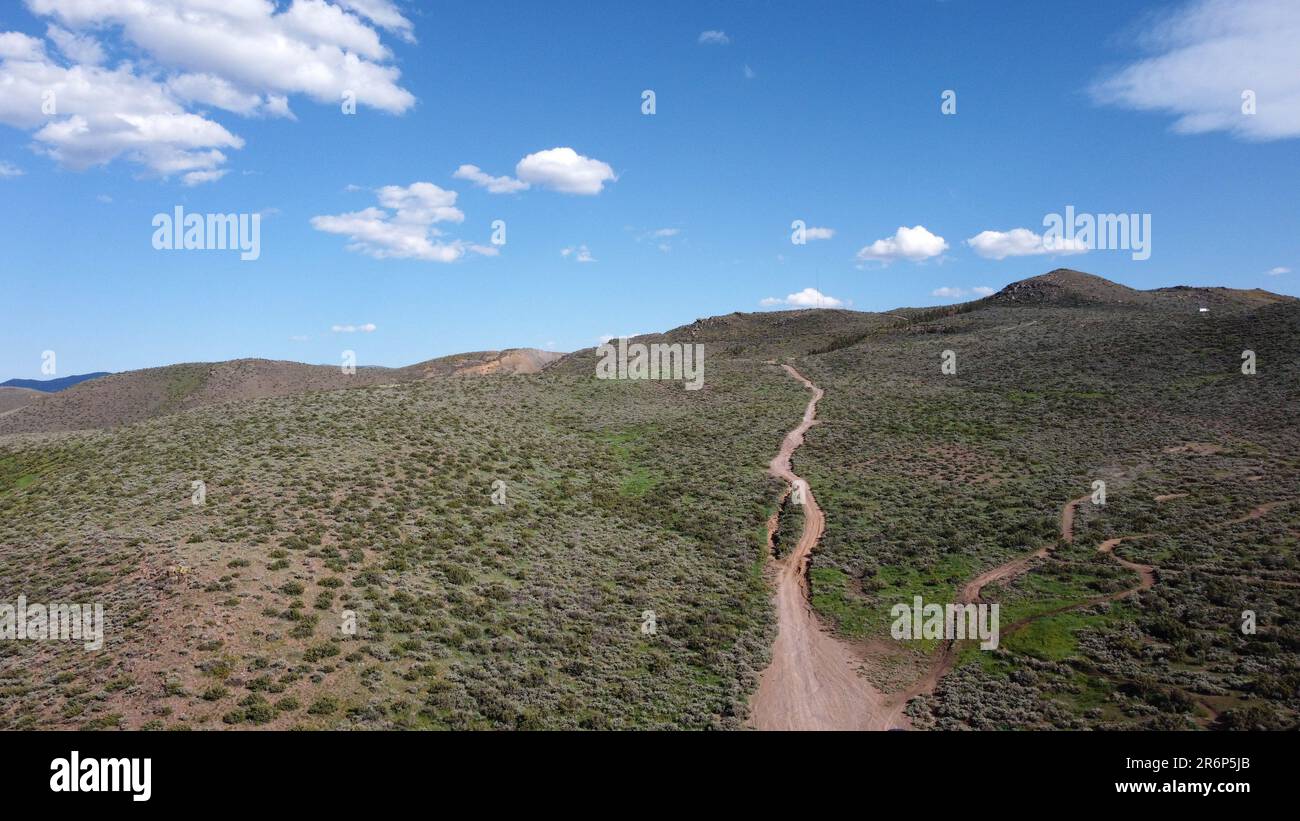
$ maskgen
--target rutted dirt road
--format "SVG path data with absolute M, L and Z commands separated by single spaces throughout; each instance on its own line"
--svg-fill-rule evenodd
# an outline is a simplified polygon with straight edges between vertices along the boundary
M 794 451 L 803 443 L 805 433 L 814 423 L 817 403 L 824 393 L 788 364 L 783 369 L 813 392 L 800 424 L 786 435 L 779 452 L 770 463 L 769 472 L 803 491 L 805 524 L 796 548 L 786 557 L 776 562 L 778 635 L 774 644 L 772 662 L 761 676 L 759 688 L 751 701 L 751 725 L 763 730 L 843 730 L 886 729 L 899 725 L 903 717 L 857 670 L 861 663 L 850 648 L 823 630 L 809 604 L 806 572 L 810 556 L 824 529 L 824 516 L 805 480 L 793 473 L 790 460 Z
M 900 728 L 910 726 L 903 711 L 912 697 L 931 692 L 955 662 L 955 642 L 947 642 L 924 677 L 902 692 L 888 696 L 875 689 L 857 670 L 863 663 L 850 648 L 822 628 L 809 603 L 807 568 L 812 551 L 824 531 L 824 516 L 807 482 L 791 470 L 791 457 L 815 421 L 816 405 L 825 393 L 789 365 L 781 366 L 813 393 L 800 424 L 787 434 L 778 453 L 770 463 L 769 472 L 803 491 L 805 527 L 793 552 L 776 563 L 778 633 L 771 663 L 761 676 L 760 685 L 751 702 L 751 725 L 758 729 L 787 730 L 840 730 Z M 985 572 L 962 587 L 960 602 L 977 602 L 984 586 L 1021 575 L 1035 559 L 1047 556 L 1053 544 Z M 1072 544 L 1075 509 L 1091 498 L 1086 495 L 1067 502 L 1060 514 L 1061 539 Z M 770 541 L 778 522 L 775 514 L 768 524 Z

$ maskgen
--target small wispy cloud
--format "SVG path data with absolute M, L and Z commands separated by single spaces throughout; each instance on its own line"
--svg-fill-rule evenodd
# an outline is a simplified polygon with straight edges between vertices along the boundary
M 618 339 L 631 339 L 645 335 L 639 333 L 637 334 L 605 334 L 598 337 L 600 343 L 605 344 Z
M 377 330 L 377 326 L 372 323 L 359 324 L 361 325 L 345 324 L 336 324 L 331 326 L 331 331 L 337 333 L 371 333 Z
M 989 296 L 995 293 L 995 289 L 985 286 L 978 286 L 967 288 L 949 286 L 945 286 L 933 290 L 930 295 L 933 297 L 951 299 L 959 299 L 972 296 L 981 297 Z
M 181 184 L 187 187 L 191 187 L 210 182 L 214 182 L 221 179 L 228 173 L 228 169 L 213 169 L 209 170 L 199 170 L 187 172 L 181 176 Z
M 746 79 L 754 79 L 756 76 L 756 74 L 752 68 L 748 64 L 744 64 L 743 69 L 743 73 Z
M 492 176 L 483 171 L 477 166 L 469 164 L 463 164 L 452 174 L 454 178 L 467 180 L 492 193 L 515 193 L 531 188 L 530 184 L 521 180 L 507 176 Z
M 635 237 L 635 242 L 653 242 L 660 252 L 667 253 L 672 252 L 674 239 L 682 234 L 682 229 L 674 226 L 649 230 L 641 230 Z
M 565 258 L 571 258 L 580 263 L 590 263 L 596 261 L 587 246 L 585 245 L 567 247 L 561 250 L 561 256 Z
M 700 33 L 698 40 L 698 44 L 713 45 L 730 45 L 731 39 L 724 31 L 716 30 L 708 30 Z
M 0 178 L 16 177 L 24 174 L 24 171 L 16 166 L 4 161 L 0 161 Z
M 1265 273 L 1270 276 L 1277 276 L 1290 273 L 1292 269 L 1282 266 L 1279 266 L 1272 268 Z
M 1172 130 L 1182 135 L 1223 131 L 1243 140 L 1260 141 L 1300 138 L 1300 50 L 1295 47 L 1300 34 L 1300 5 L 1293 0 L 1193 0 L 1174 5 L 1168 13 L 1147 17 L 1137 35 L 1137 42 L 1147 53 L 1095 82 L 1089 89 L 1095 102 L 1173 117 Z

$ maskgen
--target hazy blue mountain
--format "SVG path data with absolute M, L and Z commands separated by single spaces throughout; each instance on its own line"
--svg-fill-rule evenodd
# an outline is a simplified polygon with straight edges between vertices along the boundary
M 0 387 L 18 387 L 32 389 L 49 393 L 55 393 L 85 381 L 109 375 L 109 372 L 96 372 L 47 380 L 13 379 L 0 383 Z

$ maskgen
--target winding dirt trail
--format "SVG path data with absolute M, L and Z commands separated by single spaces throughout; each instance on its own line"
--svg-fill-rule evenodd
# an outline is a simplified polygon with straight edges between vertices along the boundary
M 1258 519 L 1269 513 L 1275 508 L 1295 502 L 1297 499 L 1285 499 L 1271 502 L 1260 505 L 1253 509 L 1243 516 L 1229 521 L 1228 524 L 1238 524 Z
M 1126 590 L 1113 596 L 1111 600 L 1116 600 L 1140 591 L 1151 589 L 1155 582 L 1154 566 L 1136 563 L 1124 559 L 1113 551 L 1123 542 L 1148 536 L 1153 534 L 1140 534 L 1109 539 L 1102 542 L 1098 548 L 1098 552 L 1110 554 L 1120 565 L 1139 574 L 1140 583 L 1138 587 Z
M 778 453 L 769 465 L 769 473 L 803 490 L 804 529 L 794 550 L 782 560 L 775 560 L 778 630 L 769 667 L 761 675 L 759 688 L 751 700 L 751 725 L 761 730 L 848 730 L 887 729 L 904 723 L 900 709 L 888 702 L 857 670 L 861 662 L 849 647 L 824 631 L 810 607 L 806 568 L 812 551 L 824 530 L 824 517 L 806 481 L 791 471 L 791 456 L 804 440 L 805 432 L 815 423 L 816 405 L 825 393 L 788 364 L 782 367 L 813 393 L 800 424 L 787 434 Z M 773 522 L 769 522 L 770 541 Z

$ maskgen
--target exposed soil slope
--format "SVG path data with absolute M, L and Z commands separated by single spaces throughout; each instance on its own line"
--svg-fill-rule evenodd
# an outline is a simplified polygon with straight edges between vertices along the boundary
M 42 392 L 26 388 L 14 387 L 0 387 L 0 414 L 10 412 L 40 400 L 48 395 Z

